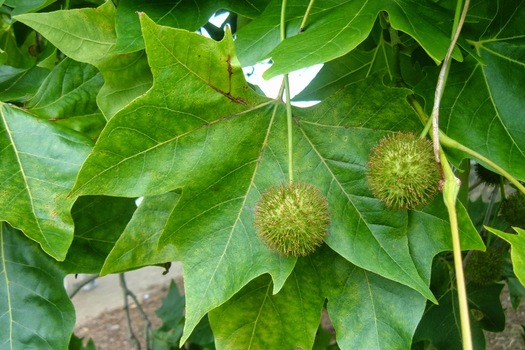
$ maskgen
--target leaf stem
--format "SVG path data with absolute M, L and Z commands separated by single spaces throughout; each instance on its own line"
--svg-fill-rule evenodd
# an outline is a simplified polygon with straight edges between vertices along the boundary
M 442 132 L 440 132 L 440 141 L 442 145 L 462 151 L 481 161 L 485 163 L 502 175 L 513 184 L 523 193 L 525 193 L 525 188 L 520 182 L 501 167 L 495 163 L 491 160 L 451 138 Z
M 459 234 L 457 218 L 456 205 L 457 196 L 459 192 L 460 182 L 454 174 L 447 160 L 440 143 L 439 116 L 441 101 L 444 91 L 449 71 L 451 58 L 461 31 L 462 26 L 465 20 L 469 5 L 470 0 L 466 0 L 462 8 L 460 4 L 461 0 L 458 0 L 455 15 L 454 26 L 452 31 L 453 35 L 442 64 L 436 87 L 431 117 L 432 121 L 432 136 L 434 148 L 434 155 L 437 163 L 440 165 L 443 172 L 443 196 L 448 212 L 450 223 L 453 246 L 454 263 L 456 275 L 456 282 L 458 294 L 461 328 L 462 342 L 464 350 L 472 350 L 473 348 L 468 305 L 463 266 L 463 262 Z M 457 20 L 459 11 L 462 11 L 458 22 Z
M 293 141 L 292 134 L 293 118 L 291 104 L 290 91 L 290 87 L 289 83 L 288 74 L 284 74 L 283 80 L 284 82 L 284 94 L 286 106 L 287 123 L 288 141 L 288 171 L 289 183 L 293 182 Z M 282 3 L 280 25 L 280 40 L 283 41 L 286 39 L 286 29 L 285 25 L 286 17 L 286 10 L 287 0 L 283 0 Z M 313 1 L 309 4 L 311 5 Z M 303 23 L 305 20 L 303 18 Z
M 442 67 L 439 74 L 434 99 L 434 103 L 431 116 L 432 120 L 432 125 L 434 148 L 435 157 L 437 162 L 441 163 L 440 159 L 439 144 L 439 110 L 447 79 L 450 66 L 450 62 L 454 48 L 459 37 L 468 9 L 470 0 L 466 0 L 458 23 L 454 22 L 453 36 L 443 61 Z M 462 8 L 458 5 L 456 9 L 456 14 L 455 18 L 457 18 L 457 14 Z
M 459 305 L 461 329 L 463 350 L 472 350 L 473 348 L 470 324 L 468 303 L 463 266 L 463 259 L 461 249 L 456 208 L 456 201 L 460 186 L 459 180 L 455 176 L 447 160 L 446 155 L 440 146 L 440 156 L 443 161 L 442 165 L 445 178 L 443 190 L 444 201 L 448 211 L 452 240 L 455 271 Z
M 300 26 L 300 30 L 298 31 L 303 32 L 305 29 L 307 20 L 312 8 L 315 1 L 316 0 L 310 0 L 309 4 L 306 11 Z

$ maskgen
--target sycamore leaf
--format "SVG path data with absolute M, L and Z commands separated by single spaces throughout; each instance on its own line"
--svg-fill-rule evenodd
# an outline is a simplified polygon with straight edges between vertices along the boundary
M 143 14 L 141 18 L 149 62 L 155 78 L 153 88 L 144 96 L 119 113 L 108 124 L 78 177 L 75 193 L 102 193 L 127 196 L 157 195 L 182 187 L 183 192 L 160 238 L 160 249 L 168 243 L 174 244 L 181 253 L 180 258 L 184 266 L 187 304 L 186 338 L 206 312 L 224 302 L 253 278 L 267 272 L 273 275 L 276 290 L 280 289 L 296 260 L 283 258 L 268 250 L 253 234 L 252 210 L 244 210 L 247 205 L 252 206 L 259 193 L 257 188 L 250 188 L 263 144 L 269 129 L 273 108 L 263 99 L 249 90 L 233 52 L 231 36 L 218 43 L 190 32 L 157 26 Z M 174 92 L 172 83 L 183 79 L 185 88 Z M 116 140 L 125 140 L 118 151 L 113 148 Z M 261 130 L 257 135 L 252 129 Z
M 68 196 L 76 176 L 92 145 L 90 140 L 75 132 L 50 122 L 41 120 L 22 110 L 13 106 L 1 104 L 0 109 L 1 122 L 0 127 L 0 156 L 2 163 L 0 170 L 0 192 L 3 204 L 0 210 L 0 219 L 21 230 L 29 237 L 38 242 L 47 253 L 59 261 L 64 259 L 73 238 L 73 222 L 70 211 L 75 199 Z
M 280 43 L 279 26 L 281 6 L 279 1 L 275 0 L 266 9 L 262 15 L 240 31 L 238 35 L 239 54 L 244 65 L 251 64 L 269 56 L 274 63 L 264 76 L 269 78 L 298 69 L 329 61 L 347 54 L 368 37 L 379 13 L 385 10 L 393 28 L 409 34 L 418 42 L 435 61 L 441 61 L 448 47 L 454 14 L 431 1 L 419 1 L 411 0 L 402 2 L 394 1 L 375 0 L 363 2 L 346 0 L 332 1 L 319 1 L 315 3 L 308 17 L 307 25 L 304 32 L 299 33 L 299 25 L 305 13 L 308 2 L 298 0 L 289 2 L 287 10 L 287 39 Z M 460 59 L 461 53 L 457 49 L 453 57 Z
M 299 347 L 303 349 L 312 349 L 316 332 L 320 321 L 324 298 L 321 293 L 319 281 L 322 277 L 318 274 L 309 258 L 299 259 L 294 271 L 278 294 L 272 295 L 272 283 L 270 278 L 266 275 L 260 277 L 251 282 L 220 307 L 210 312 L 209 319 L 214 333 L 216 348 L 229 349 L 291 349 Z
M 187 302 L 184 342 L 198 322 L 208 312 L 223 304 L 256 277 L 266 273 L 272 276 L 272 294 L 280 291 L 295 265 L 296 259 L 279 256 L 265 248 L 255 233 L 253 215 L 256 202 L 265 188 L 288 180 L 287 132 L 285 112 L 279 101 L 269 101 L 257 95 L 247 86 L 233 50 L 233 42 L 229 34 L 219 43 L 190 32 L 158 26 L 145 15 L 140 15 L 148 59 L 154 78 L 153 87 L 110 120 L 78 175 L 74 193 L 79 195 L 100 194 L 131 197 L 160 195 L 178 189 L 180 198 L 161 205 L 150 202 L 151 209 L 136 215 L 123 244 L 134 244 L 135 228 L 144 227 L 156 218 L 158 222 L 154 230 L 163 230 L 158 239 L 160 249 L 173 244 L 183 264 Z M 313 183 L 328 198 L 332 222 L 327 240 L 329 246 L 355 265 L 378 276 L 378 280 L 391 280 L 400 284 L 399 291 L 414 289 L 429 300 L 434 298 L 428 287 L 428 273 L 433 256 L 412 259 L 409 229 L 415 223 L 422 225 L 430 222 L 441 229 L 448 227 L 442 217 L 443 205 L 413 218 L 405 211 L 391 211 L 371 195 L 366 180 L 368 153 L 378 140 L 388 132 L 401 130 L 420 132 L 422 125 L 406 100 L 408 90 L 385 87 L 377 75 L 367 79 L 349 86 L 315 107 L 294 110 L 293 143 L 294 175 L 296 179 Z M 430 240 L 421 242 L 423 251 L 434 252 L 450 247 Z M 123 260 L 122 268 L 140 266 L 150 259 L 137 257 L 136 261 Z M 463 227 L 472 245 L 480 245 L 469 225 Z
M 151 75 L 143 51 L 136 52 L 129 54 L 117 54 L 111 53 L 116 43 L 115 23 L 116 11 L 112 2 L 108 1 L 99 7 L 57 11 L 46 13 L 25 14 L 16 16 L 17 20 L 29 26 L 40 33 L 67 56 L 77 61 L 92 64 L 100 70 L 105 82 L 97 98 L 97 102 L 107 119 L 111 118 L 114 114 L 138 96 L 144 93 L 151 85 Z
M 511 257 L 513 265 L 513 269 L 516 276 L 523 285 L 525 285 L 525 230 L 517 227 L 513 228 L 518 234 L 512 234 L 501 231 L 490 227 L 485 228 L 502 239 L 506 241 L 511 244 Z
M 88 196 L 79 198 L 75 203 L 71 211 L 75 224 L 74 238 L 65 260 L 61 265 L 63 270 L 70 274 L 84 273 L 99 274 L 106 258 L 112 249 L 125 228 L 136 208 L 135 200 L 131 198 L 105 197 L 103 196 Z
M 63 282 L 65 275 L 58 267 L 56 262 L 42 251 L 38 245 L 31 241 L 20 232 L 13 229 L 4 223 L 0 223 L 0 328 L 2 336 L 0 340 L 0 349 L 33 349 L 66 350 L 75 324 L 75 313 L 74 308 L 65 290 Z
M 525 32 L 522 24 L 525 20 L 525 1 L 518 1 L 516 5 L 508 6 L 499 5 L 507 10 L 494 10 L 486 14 L 490 20 L 490 24 L 478 39 L 468 41 L 483 60 L 484 64 L 469 56 L 461 65 L 452 65 L 441 105 L 440 126 L 446 134 L 459 142 L 490 159 L 520 180 L 525 180 L 525 126 L 522 106 L 525 99 L 525 92 L 522 87 L 525 83 Z M 437 71 L 431 71 L 416 91 L 426 98 L 426 110 L 431 110 L 437 75 Z M 498 6 L 495 2 L 492 6 Z
M 158 242 L 161 234 L 165 228 L 166 222 L 170 215 L 179 198 L 179 194 L 172 192 L 168 192 L 162 195 L 145 197 L 133 216 L 131 220 L 120 236 L 104 263 L 101 273 L 101 275 L 129 270 L 135 268 L 151 265 L 175 261 L 178 259 L 175 247 L 171 245 L 158 249 Z
M 269 1 L 265 0 L 248 1 L 230 0 L 209 0 L 196 2 L 192 0 L 182 0 L 138 2 L 133 0 L 122 0 L 118 3 L 116 22 L 116 27 L 117 41 L 113 52 L 125 53 L 144 49 L 144 43 L 137 12 L 145 12 L 156 24 L 195 31 L 205 24 L 213 14 L 216 11 L 220 9 L 228 9 L 240 15 L 251 18 L 258 16 L 262 11 Z
M 414 342 L 429 341 L 437 350 L 459 350 L 463 349 L 461 339 L 461 335 L 459 325 L 459 309 L 457 293 L 453 290 L 450 290 L 440 297 L 438 305 L 429 305 L 414 337 Z M 471 316 L 471 329 L 473 345 L 475 349 L 485 349 L 485 338 L 483 333 L 477 322 Z
M 98 136 L 106 122 L 96 103 L 96 96 L 103 83 L 103 78 L 94 66 L 74 61 L 67 57 L 57 65 L 44 81 L 35 95 L 24 105 L 33 114 L 66 126 L 94 138 Z
M 5 5 L 9 6 L 14 8 L 11 15 L 15 15 L 32 12 L 35 12 L 55 2 L 57 0 L 5 0 Z
M 0 101 L 24 101 L 31 97 L 38 89 L 38 87 L 44 80 L 49 73 L 49 70 L 40 67 L 26 68 L 16 68 L 5 65 L 0 66 Z

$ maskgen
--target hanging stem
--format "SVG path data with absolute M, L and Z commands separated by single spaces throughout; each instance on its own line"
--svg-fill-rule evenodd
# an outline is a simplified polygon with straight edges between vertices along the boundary
M 290 90 L 288 74 L 284 74 L 283 80 L 284 82 L 284 92 L 286 107 L 287 120 L 288 142 L 288 169 L 289 183 L 293 182 L 293 145 L 292 130 L 293 118 L 291 105 Z M 287 1 L 283 0 L 282 3 L 280 25 L 280 40 L 284 41 L 286 37 L 286 29 L 285 25 L 286 17 L 286 7 Z M 305 14 L 305 18 L 308 16 Z M 311 5 L 313 1 L 309 4 Z M 305 22 L 305 19 L 302 21 Z
M 307 20 L 311 10 L 315 1 L 316 0 L 310 0 L 310 1 L 305 14 L 302 21 L 300 26 L 300 30 L 298 31 L 303 32 L 305 29 Z
M 460 241 L 456 208 L 456 201 L 460 186 L 459 179 L 457 179 L 452 170 L 441 147 L 440 141 L 439 118 L 439 113 L 441 101 L 445 87 L 449 69 L 451 57 L 464 22 L 469 5 L 469 0 L 466 0 L 462 10 L 461 9 L 461 0 L 458 0 L 452 38 L 451 42 L 445 56 L 438 78 L 431 117 L 432 121 L 432 135 L 436 162 L 440 165 L 443 172 L 443 195 L 445 204 L 447 208 L 450 222 L 453 247 L 454 265 L 455 267 L 459 306 L 463 350 L 473 350 L 468 303 L 466 290 Z M 459 21 L 457 20 L 459 11 L 461 11 Z
M 432 120 L 433 139 L 434 147 L 434 152 L 437 164 L 440 164 L 439 139 L 439 112 L 441 101 L 445 87 L 450 65 L 451 57 L 457 41 L 459 37 L 462 26 L 465 20 L 470 0 L 466 0 L 458 22 L 457 19 L 457 15 L 461 9 L 461 0 L 459 0 L 456 10 L 456 14 L 453 31 L 453 37 L 443 61 L 442 67 L 439 74 L 434 99 L 434 103 L 431 116 Z

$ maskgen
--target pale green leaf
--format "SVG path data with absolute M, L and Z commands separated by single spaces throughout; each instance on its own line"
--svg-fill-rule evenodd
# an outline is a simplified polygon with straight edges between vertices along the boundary
M 27 14 L 16 16 L 16 19 L 36 30 L 44 36 L 66 55 L 74 60 L 94 65 L 100 70 L 104 78 L 105 83 L 97 97 L 97 101 L 107 120 L 134 99 L 148 90 L 151 86 L 151 74 L 147 65 L 143 52 L 119 55 L 112 52 L 116 42 L 115 23 L 116 11 L 112 2 L 109 1 L 97 8 L 88 8 L 69 10 L 63 10 L 46 13 Z
M 525 285 L 525 230 L 521 228 L 515 227 L 514 230 L 518 233 L 516 234 L 507 233 L 490 227 L 486 227 L 489 231 L 511 244 L 511 257 L 513 265 L 513 269 L 516 276 L 523 285 Z
M 220 307 L 210 312 L 209 317 L 210 323 L 214 332 L 216 347 L 220 349 L 292 349 L 296 348 L 311 349 L 320 320 L 324 300 L 319 283 L 322 278 L 317 272 L 309 258 L 299 259 L 294 270 L 281 290 L 276 295 L 272 294 L 272 283 L 270 277 L 266 275 L 260 277 L 251 282 Z
M 106 258 L 123 232 L 126 226 L 130 220 L 136 208 L 135 200 L 130 198 L 106 197 L 102 196 L 89 196 L 79 198 L 75 203 L 71 211 L 75 224 L 74 238 L 65 260 L 61 265 L 63 270 L 70 274 L 84 273 L 99 274 Z
M 158 264 L 175 261 L 178 259 L 175 247 L 171 245 L 158 249 L 159 238 L 165 227 L 166 222 L 170 215 L 179 198 L 178 193 L 168 192 L 162 195 L 145 197 L 133 216 L 133 217 L 111 251 L 104 263 L 104 267 L 102 268 L 101 275 L 129 270 L 144 266 Z
M 388 18 L 393 28 L 409 34 L 421 45 L 432 58 L 438 62 L 442 60 L 448 47 L 454 14 L 433 2 L 409 0 L 401 2 L 395 1 L 374 0 L 361 2 L 345 0 L 333 1 L 319 1 L 315 3 L 308 17 L 307 24 L 304 31 L 299 34 L 299 25 L 305 13 L 308 2 L 300 1 L 290 1 L 287 8 L 286 22 L 287 39 L 280 43 L 280 1 L 274 0 L 260 17 L 239 31 L 239 54 L 243 64 L 252 64 L 264 58 L 271 58 L 274 64 L 265 74 L 266 79 L 288 72 L 332 60 L 346 54 L 367 38 L 378 15 L 383 11 L 388 12 Z M 461 58 L 461 53 L 457 49 L 454 54 L 454 58 Z
M 91 149 L 92 144 L 90 140 L 71 130 L 37 118 L 18 108 L 1 103 L 0 108 L 1 121 L 0 128 L 0 156 L 2 163 L 0 170 L 0 192 L 3 204 L 0 210 L 0 220 L 5 220 L 41 245 L 43 250 L 59 261 L 64 259 L 73 238 L 73 221 L 69 213 L 76 197 L 70 197 L 69 194 L 81 165 Z
M 20 232 L 13 229 L 4 223 L 0 223 L 0 330 L 0 348 L 5 349 L 66 350 L 68 346 L 75 322 L 75 310 L 64 288 L 63 279 L 65 275 L 58 267 L 56 262 L 42 251 L 38 245 L 31 241 Z

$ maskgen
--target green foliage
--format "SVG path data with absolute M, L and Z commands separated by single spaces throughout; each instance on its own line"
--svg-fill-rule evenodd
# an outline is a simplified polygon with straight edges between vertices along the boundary
M 158 314 L 165 324 L 154 333 L 157 347 L 177 348 L 188 341 L 203 348 L 246 349 L 312 348 L 326 343 L 326 332 L 316 337 L 323 309 L 328 312 L 340 349 L 403 349 L 428 345 L 442 350 L 461 347 L 457 308 L 456 275 L 449 261 L 452 244 L 449 214 L 440 194 L 424 206 L 409 210 L 392 210 L 374 196 L 367 181 L 369 153 L 381 138 L 401 131 L 420 135 L 429 121 L 439 68 L 450 42 L 456 7 L 453 1 L 315 1 L 306 19 L 307 1 L 289 0 L 283 14 L 282 1 L 198 1 L 117 1 L 8 1 L 0 9 L 0 191 L 1 205 L 0 330 L 3 348 L 65 349 L 82 345 L 71 337 L 75 313 L 61 283 L 65 273 L 113 273 L 181 260 L 184 270 L 185 299 L 173 287 Z M 476 1 L 472 4 L 456 47 L 441 106 L 440 131 L 460 144 L 447 143 L 446 154 L 458 168 L 462 159 L 469 158 L 514 180 L 525 181 L 525 125 L 523 114 L 525 75 L 525 2 L 521 0 Z M 256 236 L 255 207 L 265 190 L 289 180 L 292 170 L 294 180 L 313 184 L 328 201 L 330 223 L 324 245 L 306 257 L 283 256 L 271 250 Z M 462 175 L 464 191 L 456 210 L 462 250 L 481 250 L 496 243 L 504 259 L 510 242 L 512 272 L 503 275 L 517 297 L 525 279 L 523 229 L 510 234 L 481 224 L 501 228 L 495 194 L 488 202 L 469 198 L 468 167 Z M 247 83 L 242 69 L 266 58 L 273 64 L 264 76 L 272 77 L 323 62 L 315 80 L 294 99 L 321 101 L 309 108 L 291 107 L 291 121 L 281 100 L 263 96 Z M 483 330 L 500 331 L 504 323 L 499 297 L 502 284 L 471 285 L 467 286 L 475 345 L 484 348 Z M 228 26 L 213 27 L 208 17 L 229 10 Z M 205 38 L 202 26 L 221 41 Z M 487 190 L 497 194 L 504 186 L 492 186 Z M 281 38 L 281 17 L 286 27 Z

